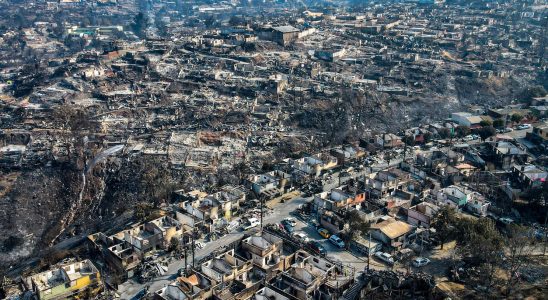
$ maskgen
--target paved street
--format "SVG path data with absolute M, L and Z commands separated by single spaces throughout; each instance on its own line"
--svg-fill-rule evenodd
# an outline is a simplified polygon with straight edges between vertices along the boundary
M 160 289 L 174 280 L 178 270 L 184 267 L 184 259 L 180 260 L 174 260 L 168 267 L 168 271 L 164 276 L 158 277 L 154 280 L 145 284 L 141 284 L 133 280 L 130 280 L 119 286 L 118 291 L 123 291 L 120 295 L 122 299 L 130 299 L 147 285 L 149 286 L 149 292 L 153 292 Z M 287 202 L 276 205 L 273 209 L 273 213 L 267 215 L 264 219 L 265 224 L 272 223 L 279 223 L 285 218 L 289 216 L 291 212 L 298 208 L 299 205 L 305 203 L 308 199 L 300 198 L 296 198 Z M 217 240 L 205 244 L 205 247 L 196 251 L 195 260 L 197 261 L 207 256 L 214 250 L 227 245 L 242 238 L 245 232 L 237 231 L 224 236 Z M 188 262 L 191 263 L 191 257 Z

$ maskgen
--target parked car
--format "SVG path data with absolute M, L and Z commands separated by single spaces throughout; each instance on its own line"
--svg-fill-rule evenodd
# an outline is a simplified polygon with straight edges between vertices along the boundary
M 412 263 L 414 267 L 416 267 L 418 268 L 426 265 L 430 263 L 430 260 L 427 258 L 422 257 L 418 257 L 414 259 L 413 259 Z
M 311 250 L 317 254 L 322 255 L 326 255 L 327 253 L 326 249 L 322 246 L 320 242 L 316 241 L 310 241 L 308 244 L 308 245 L 311 249 Z
M 523 130 L 531 128 L 531 125 L 529 124 L 523 124 L 516 126 L 516 129 L 521 130 Z
M 330 236 L 330 234 L 328 230 L 324 228 L 320 228 L 319 227 L 318 232 L 323 238 L 328 239 Z
M 329 241 L 336 246 L 340 248 L 344 248 L 345 246 L 345 244 L 343 240 L 336 235 L 332 235 L 329 237 Z
M 506 133 L 513 132 L 513 129 L 509 127 L 506 128 L 502 130 L 504 131 L 502 132 Z
M 306 243 L 310 240 L 309 239 L 305 234 L 301 232 L 296 232 L 298 233 L 293 233 L 293 236 L 298 240 L 301 242 Z
M 294 225 L 289 221 L 287 220 L 283 220 L 281 223 L 287 231 L 288 226 L 289 227 L 291 227 L 291 229 L 294 229 Z
M 249 218 L 247 223 L 244 226 L 244 230 L 248 230 L 258 226 L 260 225 L 260 221 L 256 218 Z
M 469 135 L 466 136 L 462 139 L 465 141 L 469 141 L 474 140 L 473 136 Z
M 285 219 L 283 220 L 292 226 L 295 227 L 297 224 L 296 220 L 293 218 L 287 218 Z
M 284 221 L 282 221 L 281 224 L 286 231 L 290 234 L 291 234 L 295 231 L 294 230 L 293 226 L 292 226 L 288 223 Z
M 390 265 L 393 265 L 394 263 L 394 259 L 390 254 L 382 252 L 383 251 L 379 251 L 375 253 L 375 257 L 376 257 L 386 263 Z

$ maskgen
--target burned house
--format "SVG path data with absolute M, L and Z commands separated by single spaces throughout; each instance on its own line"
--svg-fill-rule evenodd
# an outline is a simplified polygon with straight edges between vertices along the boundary
M 518 186 L 524 190 L 529 190 L 533 188 L 537 188 L 542 186 L 548 179 L 548 172 L 539 167 L 535 165 L 529 164 L 524 165 L 513 165 L 511 170 L 514 181 Z
M 286 270 L 290 266 L 293 256 L 285 252 L 283 246 L 283 240 L 276 236 L 266 232 L 263 232 L 259 235 L 255 235 L 242 239 L 242 249 L 243 255 L 252 259 L 253 264 L 265 278 L 270 279 L 278 273 Z
M 282 295 L 287 294 L 298 299 L 330 299 L 336 293 L 332 293 L 335 289 L 339 292 L 349 287 L 353 280 L 348 276 L 344 276 L 339 268 L 335 265 L 324 259 L 313 256 L 304 251 L 300 250 L 295 255 L 295 262 L 289 269 L 270 281 L 270 285 L 277 291 L 281 291 Z
M 339 187 L 325 192 L 319 193 L 314 195 L 314 210 L 318 211 L 323 210 L 333 211 L 337 211 L 341 209 L 347 208 L 352 205 L 356 205 L 365 201 L 366 193 L 362 191 L 349 191 L 348 188 L 343 187 Z
M 183 225 L 175 219 L 168 216 L 164 216 L 154 220 L 136 225 L 129 229 L 124 230 L 113 235 L 108 236 L 100 232 L 88 236 L 87 240 L 90 250 L 100 253 L 109 267 L 124 278 L 128 278 L 133 276 L 137 267 L 141 262 L 147 253 L 154 250 L 167 249 L 172 238 L 180 238 L 183 233 Z
M 325 154 L 319 154 L 317 155 L 304 157 L 293 161 L 292 163 L 294 170 L 297 174 L 301 174 L 306 177 L 318 177 L 322 172 L 333 168 L 337 166 L 337 159 L 331 155 Z
M 259 197 L 265 199 L 271 199 L 277 196 L 284 194 L 290 186 L 291 182 L 291 175 L 279 170 L 275 170 L 270 172 L 258 175 L 254 175 L 250 176 L 248 180 L 248 184 L 253 192 Z
M 393 193 L 397 190 L 404 190 L 411 179 L 410 174 L 401 170 L 396 168 L 390 169 L 371 174 L 365 178 L 365 184 L 366 190 L 370 193 L 371 197 L 382 198 L 387 196 Z
M 178 277 L 176 280 L 163 288 L 155 292 L 153 298 L 155 300 L 196 300 L 207 299 L 211 297 L 213 284 L 212 280 L 199 272 L 194 271 L 192 275 Z
M 49 300 L 73 298 L 81 297 L 86 291 L 91 295 L 101 290 L 103 285 L 101 279 L 101 274 L 92 262 L 88 260 L 85 260 L 69 264 L 66 264 L 56 268 L 25 278 L 23 282 L 27 289 L 36 295 L 39 300 Z
M 422 227 L 429 228 L 433 222 L 433 220 L 440 208 L 436 205 L 428 202 L 422 202 L 409 208 L 405 210 L 407 217 L 407 223 L 417 227 Z
M 246 259 L 240 256 L 232 249 L 216 256 L 200 265 L 201 273 L 209 277 L 214 284 L 213 289 L 213 295 L 214 299 L 230 299 L 236 295 L 243 292 L 248 288 L 253 286 L 257 286 L 254 274 L 251 270 L 253 269 L 253 263 L 251 259 Z
M 492 142 L 488 143 L 488 150 L 487 157 L 484 159 L 495 164 L 495 166 L 505 170 L 509 170 L 515 164 L 522 164 L 527 162 L 528 156 L 527 152 L 514 144 L 510 142 L 502 141 Z
M 269 40 L 277 43 L 283 46 L 287 46 L 297 40 L 299 37 L 300 30 L 292 26 L 287 25 L 285 26 L 280 26 L 261 29 L 258 33 L 258 37 L 265 40 Z

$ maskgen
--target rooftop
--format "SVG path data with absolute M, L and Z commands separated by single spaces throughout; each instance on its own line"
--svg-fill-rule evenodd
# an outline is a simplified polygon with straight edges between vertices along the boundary
M 387 236 L 392 239 L 399 237 L 411 231 L 413 227 L 405 222 L 394 220 L 388 220 L 372 225 L 371 228 L 380 230 L 382 232 Z

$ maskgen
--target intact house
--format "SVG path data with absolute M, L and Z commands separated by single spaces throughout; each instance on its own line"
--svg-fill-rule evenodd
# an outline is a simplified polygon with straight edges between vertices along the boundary
M 386 250 L 391 251 L 396 251 L 406 247 L 408 242 L 408 236 L 414 231 L 414 227 L 402 221 L 391 218 L 372 225 L 371 226 L 370 233 L 372 238 L 382 242 Z
M 476 215 L 482 216 L 486 216 L 489 208 L 490 206 L 490 202 L 486 200 L 484 196 L 478 193 L 474 193 L 470 200 L 467 202 L 465 208 L 470 212 Z
M 479 116 L 471 114 L 472 113 L 462 112 L 451 113 L 451 120 L 462 126 L 466 126 L 470 128 L 478 127 L 483 119 Z
M 439 205 L 448 205 L 455 208 L 463 208 L 468 202 L 472 202 L 476 200 L 479 202 L 483 202 L 483 196 L 476 192 L 468 190 L 463 187 L 453 185 L 440 189 L 437 193 L 436 198 Z
M 88 260 L 85 260 L 68 264 L 25 278 L 23 282 L 26 288 L 31 291 L 37 296 L 39 300 L 62 299 L 77 297 L 87 291 L 92 292 L 99 292 L 102 287 L 102 283 L 100 273 L 93 263 Z
M 374 253 L 381 250 L 383 244 L 379 241 L 372 238 L 369 238 L 369 236 L 357 236 L 350 242 L 350 246 L 355 250 L 364 255 L 370 256 L 375 254 Z

